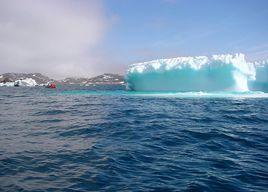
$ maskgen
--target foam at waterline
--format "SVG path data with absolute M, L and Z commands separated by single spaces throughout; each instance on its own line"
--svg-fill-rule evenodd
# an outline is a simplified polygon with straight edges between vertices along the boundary
M 162 98 L 235 98 L 239 99 L 254 98 L 268 98 L 268 93 L 265 93 L 260 91 L 256 91 L 238 92 L 234 91 L 208 92 L 200 92 L 202 91 L 196 92 L 163 92 L 159 91 L 159 92 L 137 91 L 117 90 L 67 90 L 60 93 L 56 93 L 54 92 L 49 94 L 55 95 L 62 94 L 67 96 L 69 95 L 73 96 L 76 95 L 80 97 L 82 95 L 102 96 L 117 97 L 150 97 L 155 98 L 153 97 Z
M 256 71 L 253 63 L 246 62 L 244 54 L 229 55 L 214 55 L 210 58 L 205 56 L 189 57 L 181 57 L 170 59 L 162 59 L 131 65 L 126 74 L 127 88 L 131 90 L 142 91 L 248 91 L 248 80 L 255 80 Z

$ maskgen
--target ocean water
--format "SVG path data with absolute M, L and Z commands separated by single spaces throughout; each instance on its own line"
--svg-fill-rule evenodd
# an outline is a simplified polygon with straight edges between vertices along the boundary
M 231 93 L 165 93 L 127 92 L 120 86 L 77 87 L 72 86 L 52 90 L 41 87 L 29 88 L 16 88 L 0 87 L 0 191 L 268 191 L 268 95 L 261 92 Z

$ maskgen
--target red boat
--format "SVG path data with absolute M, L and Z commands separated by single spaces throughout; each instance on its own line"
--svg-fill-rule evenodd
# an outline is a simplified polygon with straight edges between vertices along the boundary
M 56 84 L 54 83 L 47 83 L 49 84 L 45 87 L 49 88 L 53 88 L 52 89 L 56 88 Z

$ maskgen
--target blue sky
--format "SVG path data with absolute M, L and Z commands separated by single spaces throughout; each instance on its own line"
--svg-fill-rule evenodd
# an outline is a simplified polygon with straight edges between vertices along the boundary
M 40 72 L 55 78 L 62 78 L 68 76 L 92 76 L 107 72 L 124 74 L 129 64 L 155 59 L 183 56 L 193 56 L 235 53 L 245 53 L 247 59 L 252 61 L 268 59 L 268 0 L 86 0 L 0 0 L 0 73 L 9 72 Z
M 248 59 L 252 60 L 265 59 L 268 55 L 268 0 L 143 0 L 106 0 L 105 5 L 110 14 L 116 15 L 117 19 L 107 37 L 107 45 L 112 52 L 116 50 L 115 55 L 119 53 L 120 57 L 128 63 L 157 58 L 164 58 L 182 56 L 206 55 L 242 52 L 246 54 Z

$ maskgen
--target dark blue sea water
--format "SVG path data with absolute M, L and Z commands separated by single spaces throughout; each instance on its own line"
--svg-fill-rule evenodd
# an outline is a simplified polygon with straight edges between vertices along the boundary
M 219 97 L 203 97 L 203 94 L 182 95 L 176 96 L 168 94 L 154 94 L 150 95 L 124 91 L 124 87 L 110 86 L 95 87 L 67 87 L 54 90 L 43 88 L 0 88 L 0 191 L 268 191 L 268 98 L 242 97 L 223 96 Z

